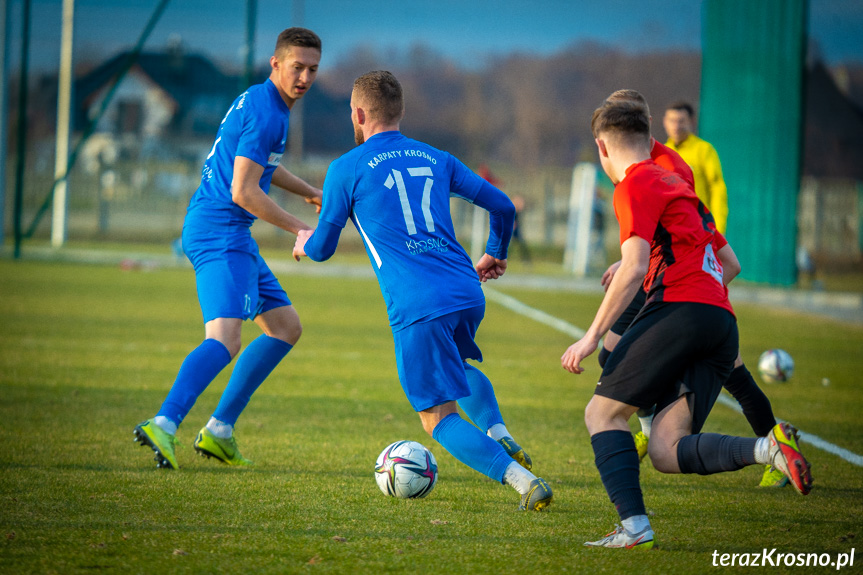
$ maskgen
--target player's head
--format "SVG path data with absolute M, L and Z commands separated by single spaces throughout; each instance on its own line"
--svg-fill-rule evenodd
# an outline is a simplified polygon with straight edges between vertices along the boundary
M 650 131 L 649 113 L 646 104 L 633 99 L 606 99 L 600 107 L 595 110 L 592 118 L 591 127 L 595 139 L 605 139 L 629 146 L 649 145 Z
M 694 118 L 694 110 L 691 104 L 684 101 L 674 102 L 674 103 L 667 107 L 663 120 L 663 125 L 668 136 L 675 144 L 679 144 L 684 140 L 693 132 Z
M 273 55 L 270 60 L 272 71 L 270 77 L 289 107 L 306 93 L 315 80 L 321 56 L 321 50 L 322 44 L 320 38 L 310 30 L 298 27 L 293 27 L 285 30 L 279 34 Z
M 651 142 L 649 113 L 646 105 L 636 99 L 614 98 L 616 99 L 606 99 L 600 107 L 596 109 L 592 117 L 591 128 L 599 150 L 600 160 L 604 169 L 614 182 L 620 179 L 616 176 L 617 170 L 611 165 L 617 157 L 632 157 L 634 153 L 649 159 Z
M 614 92 L 605 100 L 609 102 L 630 101 L 643 105 L 648 117 L 650 117 L 650 111 L 646 100 L 640 92 L 632 89 L 622 89 Z
M 274 52 L 274 56 L 280 60 L 284 58 L 286 52 L 296 47 L 316 49 L 320 53 L 322 50 L 322 43 L 320 38 L 312 31 L 308 29 L 300 27 L 292 27 L 282 31 L 278 36 Z
M 403 90 L 395 76 L 390 71 L 375 71 L 364 74 L 355 80 L 351 97 L 352 120 L 357 144 L 362 144 L 365 139 L 361 126 L 368 123 L 384 127 L 397 127 L 405 113 Z

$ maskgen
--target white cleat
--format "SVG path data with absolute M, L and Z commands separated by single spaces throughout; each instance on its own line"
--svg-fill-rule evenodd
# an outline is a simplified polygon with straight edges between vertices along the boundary
M 627 531 L 623 526 L 617 525 L 615 530 L 608 534 L 603 538 L 599 540 L 590 542 L 585 542 L 585 546 L 613 548 L 620 548 L 645 550 L 653 548 L 654 544 L 654 532 L 650 526 L 646 527 L 641 531 L 634 534 Z

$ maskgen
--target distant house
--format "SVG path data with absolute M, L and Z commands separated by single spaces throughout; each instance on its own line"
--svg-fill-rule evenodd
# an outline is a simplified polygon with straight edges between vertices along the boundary
M 226 111 L 239 92 L 238 77 L 221 72 L 210 60 L 200 55 L 184 53 L 177 45 L 162 52 L 145 52 L 139 54 L 115 91 L 109 105 L 95 127 L 97 132 L 110 133 L 125 147 L 140 145 L 140 151 L 147 155 L 165 147 L 165 143 L 172 141 L 178 145 L 189 140 L 212 139 Z M 130 53 L 124 51 L 75 81 L 75 99 L 76 105 L 75 130 L 83 130 L 90 119 L 96 116 L 116 77 L 128 63 Z
M 116 90 L 108 107 L 98 123 L 96 131 L 108 134 L 126 151 L 133 150 L 146 156 L 174 154 L 184 151 L 195 158 L 206 151 L 231 103 L 246 87 L 240 76 L 224 73 L 203 55 L 184 53 L 178 44 L 161 52 L 146 52 L 139 55 Z M 314 153 L 342 153 L 353 147 L 353 137 L 349 117 L 349 97 L 333 97 L 317 86 L 304 101 L 303 119 L 306 151 Z M 75 80 L 76 130 L 83 130 L 90 118 L 97 114 L 117 75 L 127 63 L 130 54 L 125 52 L 115 56 L 87 74 Z M 271 71 L 268 66 L 255 71 L 252 83 L 264 82 Z

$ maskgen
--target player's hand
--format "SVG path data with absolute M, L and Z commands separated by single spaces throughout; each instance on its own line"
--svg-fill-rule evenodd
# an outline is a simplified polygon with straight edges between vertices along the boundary
M 622 262 L 618 261 L 608 267 L 608 268 L 604 273 L 601 279 L 601 284 L 604 288 L 606 292 L 615 274 L 619 268 Z
M 504 275 L 507 265 L 507 259 L 498 259 L 488 254 L 484 254 L 477 263 L 475 267 L 481 282 L 485 282 L 489 279 L 496 279 Z
M 309 238 L 313 234 L 314 230 L 310 229 L 306 229 L 302 230 L 299 230 L 293 250 L 293 256 L 295 260 L 299 262 L 302 256 L 306 256 L 304 249 L 306 243 Z
M 320 214 L 322 206 L 322 190 L 316 188 L 316 195 L 311 197 L 304 197 L 305 202 L 316 206 L 316 213 Z
M 584 370 L 580 365 L 581 361 L 593 353 L 598 348 L 598 342 L 591 338 L 585 337 L 574 343 L 566 350 L 561 358 L 561 363 L 562 367 L 571 373 L 576 374 L 581 374 Z

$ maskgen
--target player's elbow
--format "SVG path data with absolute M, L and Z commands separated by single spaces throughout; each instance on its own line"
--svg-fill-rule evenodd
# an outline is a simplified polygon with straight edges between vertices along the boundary
M 309 246 L 308 242 L 305 247 L 306 256 L 313 261 L 321 263 L 328 260 L 335 254 L 335 248 L 330 249 L 326 248 L 317 249 L 314 245 Z
M 507 197 L 504 202 L 502 202 L 501 210 L 501 215 L 508 220 L 514 221 L 516 213 L 516 209 L 514 203 Z
M 493 207 L 485 207 L 491 215 L 492 219 L 500 222 L 502 226 L 507 226 L 510 230 L 514 228 L 515 222 L 516 210 L 514 205 L 510 199 L 501 193 L 501 201 Z
M 728 265 L 725 269 L 725 274 L 729 281 L 737 276 L 742 271 L 742 267 L 739 262 L 739 260 L 735 260 Z
M 625 267 L 623 264 L 616 274 L 620 276 L 620 281 L 624 283 L 635 283 L 640 284 L 644 279 L 649 269 L 649 261 L 643 261 L 639 259 L 630 261 Z
M 231 197 L 233 202 L 243 208 L 247 209 L 249 195 L 246 189 L 240 184 L 234 183 L 231 188 Z
M 638 261 L 633 267 L 632 273 L 636 279 L 640 282 L 644 279 L 649 269 L 649 262 L 645 261 Z
M 717 255 L 722 265 L 723 282 L 727 285 L 732 280 L 741 272 L 742 268 L 739 260 L 728 243 L 723 248 L 718 251 Z

